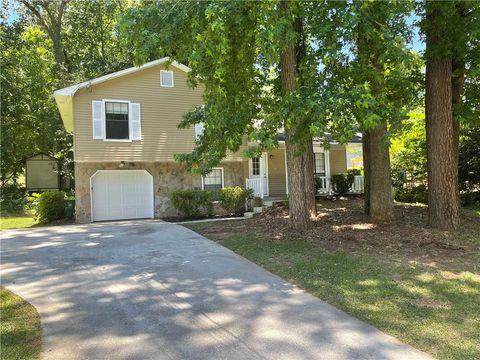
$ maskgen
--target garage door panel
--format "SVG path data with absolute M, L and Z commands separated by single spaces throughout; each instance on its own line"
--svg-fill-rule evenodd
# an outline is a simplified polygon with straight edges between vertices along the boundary
M 153 177 L 148 173 L 144 171 L 130 170 L 108 170 L 97 172 L 92 178 L 92 217 L 94 221 L 131 219 L 146 218 L 153 218 Z

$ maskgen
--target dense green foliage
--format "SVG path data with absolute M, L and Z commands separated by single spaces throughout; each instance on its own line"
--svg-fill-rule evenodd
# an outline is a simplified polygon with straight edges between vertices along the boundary
M 428 204 L 428 196 L 427 187 L 424 185 L 417 185 L 415 186 L 411 186 L 407 188 L 403 187 L 399 187 L 394 189 L 394 197 L 396 201 L 408 203 L 419 203 Z
M 425 118 L 423 111 L 418 110 L 410 113 L 408 118 L 402 122 L 402 129 L 400 133 L 392 139 L 391 154 L 391 159 L 393 183 L 394 187 L 398 189 L 409 189 L 421 185 L 426 186 L 427 180 Z
M 0 209 L 2 214 L 7 213 L 15 213 L 13 214 L 23 213 L 28 203 L 27 196 L 25 189 L 18 186 L 14 184 L 10 184 L 3 187 L 0 199 Z
M 166 1 L 159 4 L 146 2 L 139 7 L 130 9 L 122 18 L 121 27 L 135 47 L 136 60 L 140 63 L 158 55 L 169 55 L 191 66 L 190 80 L 194 87 L 200 82 L 205 86 L 204 105 L 187 114 L 181 127 L 187 127 L 199 122 L 205 123 L 205 130 L 192 153 L 178 155 L 178 159 L 185 162 L 190 169 L 206 173 L 224 157 L 227 151 L 237 151 L 245 135 L 251 140 L 258 140 L 258 147 L 269 149 L 278 146 L 276 135 L 279 129 L 295 125 L 297 129 L 294 140 L 304 147 L 304 139 L 327 130 L 334 132 L 340 140 L 346 141 L 361 128 L 368 128 L 387 118 L 392 120 L 404 118 L 405 105 L 415 95 L 416 79 L 419 62 L 404 46 L 408 36 L 405 20 L 412 3 L 366 3 L 295 2 L 289 3 L 289 12 L 285 18 L 279 10 L 279 2 L 228 2 Z M 299 76 L 297 89 L 287 96 L 280 96 L 280 54 L 285 45 L 282 39 L 305 36 L 302 61 L 298 66 Z M 386 54 L 378 59 L 381 70 L 374 69 L 356 54 L 356 42 L 358 33 L 370 35 L 377 52 Z M 302 31 L 288 27 L 290 17 L 300 19 L 304 24 Z M 381 76 L 383 89 L 373 94 L 371 82 Z M 379 21 L 385 24 L 380 28 L 373 28 Z M 259 150 L 253 147 L 249 154 Z
M 240 214 L 245 211 L 246 201 L 253 197 L 253 193 L 252 189 L 246 189 L 242 187 L 237 186 L 235 187 L 225 187 L 220 190 L 220 203 L 223 209 L 229 214 Z
M 24 171 L 25 159 L 40 152 L 45 153 L 58 159 L 60 163 L 60 175 L 73 176 L 72 138 L 65 131 L 52 95 L 53 90 L 127 67 L 132 64 L 131 50 L 122 40 L 116 30 L 117 18 L 127 5 L 122 2 L 106 2 L 102 0 L 80 1 L 46 1 L 22 0 L 11 4 L 17 13 L 10 22 L 7 15 L 0 22 L 0 42 L 2 43 L 0 60 L 1 74 L 0 95 L 2 100 L 1 113 L 1 186 L 18 182 Z
M 462 190 L 475 191 L 480 192 L 480 127 L 468 127 L 465 131 L 460 140 L 459 153 L 459 182 Z
M 52 95 L 56 83 L 53 75 L 53 58 L 51 52 L 51 43 L 40 28 L 22 23 L 15 23 L 11 25 L 5 24 L 0 25 L 0 40 L 3 44 L 0 57 L 1 75 L 1 97 L 2 101 L 1 112 L 1 183 L 2 187 L 10 183 L 16 183 L 23 172 L 25 158 L 43 152 L 60 158 L 68 153 L 71 146 L 71 140 L 64 131 Z
M 180 215 L 189 218 L 196 218 L 204 216 L 211 216 L 213 213 L 213 197 L 211 192 L 198 189 L 186 189 L 184 190 L 176 190 L 170 193 L 170 200 L 175 208 L 179 211 Z
M 61 191 L 49 191 L 41 194 L 38 199 L 38 203 L 36 207 L 36 213 L 39 223 L 47 223 L 56 220 L 63 219 L 65 212 L 65 193 Z
M 333 190 L 335 194 L 342 196 L 346 195 L 350 190 L 353 184 L 354 180 L 354 175 L 351 173 L 345 173 L 341 174 L 335 174 L 331 175 L 331 182 L 332 190 Z

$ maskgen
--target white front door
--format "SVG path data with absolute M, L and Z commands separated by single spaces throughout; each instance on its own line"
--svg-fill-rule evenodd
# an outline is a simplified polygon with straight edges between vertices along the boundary
M 91 178 L 91 201 L 92 221 L 119 220 L 129 219 L 154 218 L 153 176 L 144 170 L 99 170 Z
M 254 179 L 259 179 L 259 181 L 262 181 L 263 196 L 268 196 L 269 192 L 268 179 L 268 153 L 264 152 L 261 157 L 255 158 L 250 159 L 249 164 L 249 178 Z

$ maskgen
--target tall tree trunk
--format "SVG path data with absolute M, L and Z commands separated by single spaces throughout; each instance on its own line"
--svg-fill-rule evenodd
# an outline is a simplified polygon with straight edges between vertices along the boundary
M 290 223 L 293 228 L 299 229 L 307 227 L 310 223 L 310 219 L 307 206 L 305 186 L 304 165 L 303 156 L 299 156 L 300 152 L 300 146 L 293 141 L 297 127 L 296 124 L 287 124 L 285 126 L 285 136 L 286 158 L 288 173 L 289 205 L 289 211 Z M 282 96 L 286 96 L 296 89 L 296 62 L 295 45 L 293 41 L 290 42 L 280 56 L 281 74 L 281 86 Z M 281 6 L 283 12 L 286 18 L 288 17 L 287 1 L 283 0 Z
M 365 208 L 366 214 L 370 216 L 373 221 L 378 222 L 385 222 L 393 219 L 393 203 L 389 147 L 383 141 L 387 131 L 387 124 L 384 122 L 377 126 L 367 131 L 367 136 L 363 139 L 364 143 L 364 149 L 367 148 L 366 160 L 364 155 L 364 172 L 365 176 L 364 181 L 366 191 L 365 196 Z
M 307 210 L 311 218 L 316 217 L 316 206 L 314 168 L 313 140 L 311 136 L 309 136 L 306 142 L 306 146 L 304 154 L 302 155 L 303 159 L 303 165 L 305 180 L 305 193 Z M 295 25 L 295 30 L 298 36 L 295 46 L 296 60 L 296 73 L 298 77 L 299 86 L 303 86 L 303 80 L 301 66 L 306 54 L 306 42 L 303 19 L 301 16 L 295 19 L 294 27 Z M 303 124 L 303 126 L 308 126 L 308 124 Z M 311 119 L 307 120 L 311 122 Z
M 304 169 L 306 201 L 307 210 L 311 218 L 315 218 L 317 213 L 316 210 L 315 185 L 314 170 L 314 164 L 313 141 L 311 136 L 307 141 L 305 153 L 303 155 Z
M 389 146 L 385 144 L 384 139 L 387 133 L 387 119 L 382 119 L 382 122 L 374 128 L 369 128 L 364 131 L 362 140 L 364 171 L 364 211 L 374 222 L 387 222 L 393 219 L 393 205 L 391 173 L 389 151 Z M 385 81 L 383 77 L 384 70 L 378 59 L 382 56 L 382 52 L 368 35 L 366 24 L 372 21 L 367 13 L 362 15 L 357 28 L 358 36 L 357 40 L 358 56 L 363 66 L 376 69 L 378 76 L 369 78 L 368 81 L 371 83 L 374 96 L 379 97 L 383 95 L 385 91 Z M 374 21 L 373 25 L 378 31 L 382 31 L 382 24 Z
M 427 9 L 427 18 L 429 25 L 427 32 L 427 52 L 426 75 L 426 92 L 425 97 L 428 185 L 428 203 L 429 225 L 436 228 L 447 230 L 455 229 L 459 223 L 458 171 L 455 157 L 454 124 L 452 110 L 452 58 L 442 57 L 431 50 L 436 48 L 441 40 L 437 35 L 442 33 L 436 28 L 441 24 L 440 14 L 431 4 Z

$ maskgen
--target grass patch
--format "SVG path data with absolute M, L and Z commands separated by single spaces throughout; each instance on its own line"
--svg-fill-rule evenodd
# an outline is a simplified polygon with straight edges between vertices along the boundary
M 17 228 L 25 228 L 33 226 L 37 224 L 37 222 L 35 219 L 33 211 L 29 211 L 19 214 L 14 214 L 2 213 L 0 217 L 0 230 L 12 229 Z
M 468 272 L 458 274 L 438 272 L 424 267 L 408 266 L 383 262 L 367 256 L 352 256 L 343 251 L 328 252 L 315 247 L 310 243 L 296 240 L 275 242 L 249 235 L 234 235 L 219 241 L 225 246 L 287 280 L 298 285 L 312 294 L 404 341 L 441 359 L 480 359 L 480 289 L 480 276 Z
M 7 289 L 0 287 L 0 333 L 1 345 L 0 360 L 21 360 L 38 359 L 41 351 L 41 337 L 42 333 L 39 315 L 33 306 Z

